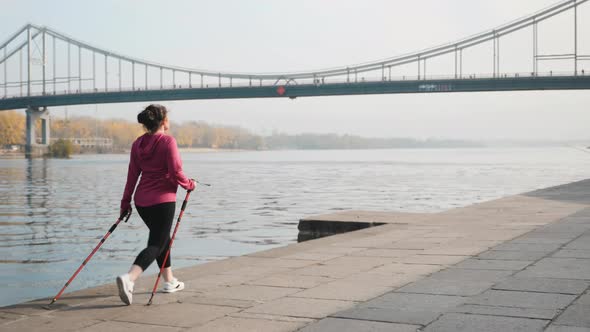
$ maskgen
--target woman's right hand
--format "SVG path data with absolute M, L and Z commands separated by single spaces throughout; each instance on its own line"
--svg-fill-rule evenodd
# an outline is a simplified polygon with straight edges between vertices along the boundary
M 121 208 L 120 211 L 120 217 L 124 218 L 129 213 L 130 209 L 125 209 Z
M 120 209 L 120 215 L 121 217 L 125 217 L 129 212 L 131 209 L 131 204 L 126 202 L 124 204 L 122 201 Z
M 197 182 L 196 180 L 191 178 L 190 180 L 192 184 L 192 188 L 187 191 L 192 191 L 196 189 Z

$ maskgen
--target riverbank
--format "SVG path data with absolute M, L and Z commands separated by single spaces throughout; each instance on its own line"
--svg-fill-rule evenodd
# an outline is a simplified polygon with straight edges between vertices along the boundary
M 476 148 L 470 147 L 459 146 L 450 148 L 442 147 L 409 147 L 387 148 L 381 148 L 373 149 L 369 148 L 347 149 L 331 149 L 315 148 L 299 149 L 295 148 L 291 149 L 282 148 L 268 149 L 242 149 L 220 148 L 195 148 L 179 147 L 180 153 L 211 153 L 234 152 L 278 151 L 368 151 L 375 150 L 379 151 L 396 150 L 401 151 L 418 150 L 443 150 L 456 149 L 468 151 Z M 511 150 L 526 149 L 537 149 L 546 148 L 565 147 L 585 153 L 590 153 L 590 147 L 559 144 L 552 145 L 548 144 L 544 145 L 530 144 L 499 144 L 495 145 L 491 144 L 482 146 L 476 149 L 488 149 L 493 150 L 499 148 Z M 130 148 L 119 148 L 106 151 L 98 151 L 88 148 L 84 150 L 72 153 L 72 156 L 81 155 L 95 155 L 115 154 L 124 155 L 129 154 Z M 24 147 L 17 149 L 0 149 L 0 159 L 16 159 L 25 157 L 24 151 Z
M 116 295 L 114 283 L 67 294 L 48 310 L 44 308 L 49 298 L 1 308 L 1 330 L 80 330 L 84 331 L 166 329 L 173 331 L 296 331 L 341 331 L 345 328 L 351 331 L 375 330 L 426 331 L 505 331 L 519 329 L 529 331 L 564 331 L 569 327 L 589 328 L 590 323 L 587 319 L 590 279 L 590 181 L 588 180 L 427 215 L 400 215 L 391 223 L 178 270 L 177 275 L 188 284 L 185 291 L 172 294 L 156 294 L 154 306 L 145 307 L 154 277 L 144 277 L 137 283 L 133 306 L 123 306 Z
M 208 153 L 231 152 L 257 151 L 255 150 L 229 149 L 201 148 L 179 148 L 180 153 Z M 0 159 L 20 159 L 25 158 L 24 152 L 18 151 L 0 150 Z M 107 154 L 129 154 L 130 150 L 120 149 L 121 150 L 99 152 L 93 151 L 84 151 L 80 153 L 73 153 L 72 156 L 80 155 Z

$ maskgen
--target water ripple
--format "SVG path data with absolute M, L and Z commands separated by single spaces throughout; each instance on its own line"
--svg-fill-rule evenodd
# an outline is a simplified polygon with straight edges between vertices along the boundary
M 575 150 L 564 148 L 542 149 L 449 149 L 333 151 L 277 151 L 201 154 L 183 154 L 184 166 L 187 175 L 212 183 L 212 187 L 201 187 L 192 195 L 177 236 L 173 256 L 174 266 L 187 266 L 289 244 L 297 240 L 297 220 L 310 215 L 351 209 L 360 210 L 383 210 L 409 212 L 435 212 L 590 177 L 590 157 Z M 54 294 L 97 244 L 116 219 L 126 176 L 128 155 L 82 155 L 70 160 L 39 159 L 30 161 L 15 159 L 3 160 L 0 164 L 0 291 L 0 306 Z M 127 224 L 122 223 L 96 254 L 85 270 L 67 290 L 74 290 L 112 281 L 113 276 L 125 271 L 136 255 L 146 245 L 148 230 L 135 212 Z M 184 196 L 181 189 L 178 200 Z

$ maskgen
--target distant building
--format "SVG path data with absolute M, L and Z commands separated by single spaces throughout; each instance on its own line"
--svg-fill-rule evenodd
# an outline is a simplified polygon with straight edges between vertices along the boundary
M 72 144 L 84 149 L 88 148 L 92 148 L 111 149 L 113 146 L 113 139 L 109 138 L 97 137 L 93 137 L 91 138 L 61 138 L 68 141 L 72 142 Z M 52 138 L 51 141 L 54 142 L 60 138 Z

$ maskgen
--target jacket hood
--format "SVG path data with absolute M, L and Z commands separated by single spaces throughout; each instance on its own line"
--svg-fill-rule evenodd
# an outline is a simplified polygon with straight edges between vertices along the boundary
M 147 160 L 153 157 L 155 154 L 154 152 L 158 145 L 165 135 L 161 133 L 151 134 L 145 134 L 138 138 L 138 146 L 137 144 L 138 150 L 139 158 L 143 160 Z

